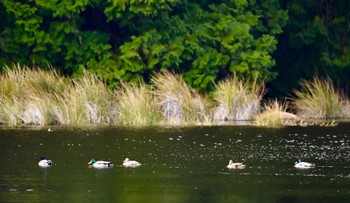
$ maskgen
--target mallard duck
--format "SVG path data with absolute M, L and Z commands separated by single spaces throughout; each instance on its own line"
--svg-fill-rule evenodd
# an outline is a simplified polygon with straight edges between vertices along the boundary
M 138 167 L 142 165 L 142 164 L 134 160 L 129 160 L 129 158 L 125 158 L 125 160 L 123 162 L 123 166 L 126 167 Z
M 294 166 L 295 168 L 304 169 L 314 168 L 316 165 L 314 163 L 302 162 L 300 159 L 296 161 Z
M 97 160 L 93 158 L 93 159 L 90 160 L 90 162 L 88 162 L 88 164 L 90 167 L 99 168 L 99 169 L 104 168 L 112 168 L 114 166 L 112 162 L 104 161 L 97 161 Z
M 45 159 L 44 156 L 41 155 L 40 158 L 40 160 L 38 164 L 39 166 L 45 168 L 53 166 L 52 165 L 52 161 L 50 160 Z
M 232 162 L 234 161 L 230 160 L 228 165 L 227 166 L 228 169 L 244 169 L 245 167 L 246 166 L 242 163 L 234 163 Z

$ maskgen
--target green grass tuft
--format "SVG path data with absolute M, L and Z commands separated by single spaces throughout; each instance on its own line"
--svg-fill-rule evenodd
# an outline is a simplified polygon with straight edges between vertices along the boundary
M 164 124 L 169 125 L 208 125 L 213 123 L 212 117 L 208 114 L 209 110 L 209 107 L 207 99 L 203 97 L 197 92 L 193 89 L 189 87 L 181 77 L 168 72 L 164 72 L 156 74 L 153 78 L 153 80 L 155 87 L 155 92 L 157 99 L 157 103 L 162 113 L 164 120 Z
M 287 125 L 296 125 L 296 122 L 301 120 L 299 118 L 293 114 L 286 112 L 287 107 L 287 103 L 280 103 L 277 101 L 268 101 L 265 105 L 262 113 L 259 114 L 256 118 L 254 123 L 259 126 L 274 127 L 281 127 Z
M 324 119 L 341 118 L 342 116 L 342 111 L 343 107 L 342 103 L 342 99 L 338 91 L 335 90 L 330 79 L 321 79 L 316 77 L 311 81 L 307 81 L 305 80 L 301 81 L 302 91 L 296 90 L 294 92 L 297 97 L 294 99 L 293 103 L 298 115 L 304 118 Z
M 22 67 L 15 65 L 11 68 L 6 66 L 4 71 L 0 78 L 0 122 L 10 125 L 48 125 L 52 124 L 69 125 L 109 124 L 116 122 L 116 115 L 113 110 L 116 103 L 115 97 L 111 91 L 95 76 L 85 72 L 82 77 L 74 80 L 61 76 L 52 69 L 48 71 L 34 68 Z
M 135 84 L 127 84 L 123 83 L 121 90 L 117 91 L 118 103 L 118 108 L 120 115 L 120 123 L 123 125 L 142 126 L 146 126 L 159 124 L 160 117 L 158 112 L 154 95 L 151 88 L 143 83 Z
M 222 121 L 227 121 L 250 120 L 259 112 L 261 99 L 264 91 L 263 85 L 258 85 L 254 82 L 255 83 L 244 82 L 243 80 L 239 80 L 236 76 L 226 80 L 219 83 L 216 87 L 213 97 L 217 104 L 217 106 L 214 112 L 214 116 L 215 120 Z

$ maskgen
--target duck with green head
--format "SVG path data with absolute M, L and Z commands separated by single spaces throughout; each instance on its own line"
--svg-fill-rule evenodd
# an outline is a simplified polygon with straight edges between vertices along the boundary
M 97 160 L 93 158 L 94 159 L 91 159 L 88 163 L 89 167 L 91 167 L 100 169 L 105 168 L 112 168 L 114 166 L 112 162 L 104 161 L 97 161 Z
M 315 168 L 316 165 L 313 163 L 312 163 L 301 161 L 301 159 L 299 159 L 294 163 L 294 167 L 300 169 L 308 169 Z

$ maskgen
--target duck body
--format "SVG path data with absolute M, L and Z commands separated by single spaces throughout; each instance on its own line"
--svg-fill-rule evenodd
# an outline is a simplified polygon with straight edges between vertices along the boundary
M 125 158 L 125 160 L 123 162 L 123 166 L 126 167 L 135 167 L 133 168 L 141 166 L 142 164 L 134 160 L 129 160 L 129 158 Z
M 228 165 L 226 167 L 229 169 L 244 169 L 245 167 L 246 166 L 242 163 L 235 163 L 231 160 L 230 160 Z
M 89 163 L 87 164 L 91 167 L 99 169 L 110 168 L 112 168 L 114 166 L 112 162 L 104 161 L 98 161 L 94 159 L 91 159 Z
M 294 167 L 300 169 L 306 169 L 315 168 L 316 165 L 314 163 L 304 162 L 300 160 L 298 160 L 297 162 L 296 160 Z
M 45 159 L 44 156 L 40 156 L 40 160 L 38 164 L 39 166 L 43 168 L 47 168 L 52 166 L 52 161 L 50 160 Z

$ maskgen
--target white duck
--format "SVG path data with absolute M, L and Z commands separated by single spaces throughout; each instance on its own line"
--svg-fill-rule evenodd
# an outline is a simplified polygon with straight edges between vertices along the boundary
M 142 164 L 134 160 L 129 160 L 129 158 L 125 158 L 125 160 L 123 162 L 123 166 L 126 167 L 138 167 L 142 165 Z
M 230 160 L 228 165 L 227 166 L 228 169 L 244 169 L 245 167 L 246 166 L 242 163 L 235 163 L 231 160 Z
M 93 167 L 99 169 L 108 168 L 112 168 L 114 166 L 112 162 L 104 161 L 98 161 L 95 159 L 91 159 L 90 162 L 88 162 L 89 167 Z
M 316 165 L 314 163 L 304 162 L 303 162 L 299 159 L 300 160 L 296 161 L 294 167 L 300 169 L 306 169 L 315 168 Z
M 50 160 L 45 159 L 44 156 L 41 155 L 40 157 L 40 161 L 39 161 L 38 165 L 43 168 L 47 168 L 52 166 L 52 161 Z

